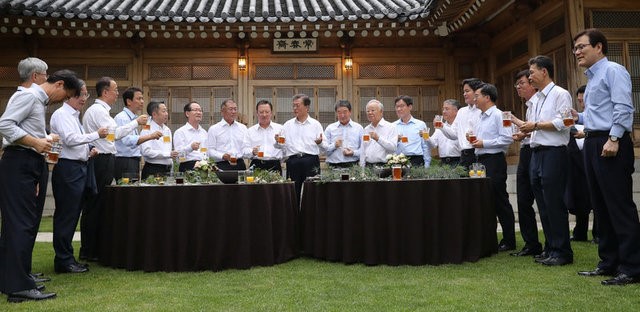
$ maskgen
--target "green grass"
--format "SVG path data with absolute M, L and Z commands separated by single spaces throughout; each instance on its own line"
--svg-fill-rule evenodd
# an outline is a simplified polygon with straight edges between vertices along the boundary
M 347 265 L 302 258 L 271 267 L 262 267 L 245 270 L 230 270 L 219 272 L 176 273 L 147 273 L 112 269 L 92 264 L 89 273 L 76 275 L 60 275 L 53 273 L 53 251 L 50 243 L 36 243 L 33 268 L 53 278 L 47 284 L 47 290 L 57 292 L 58 298 L 50 301 L 9 304 L 3 298 L 0 302 L 0 311 L 29 311 L 36 310 L 59 311 L 390 311 L 518 311 L 636 311 L 640 305 L 640 285 L 620 287 L 605 287 L 600 285 L 601 278 L 587 278 L 576 275 L 577 270 L 593 268 L 597 261 L 596 246 L 589 243 L 574 243 L 575 264 L 561 267 L 546 267 L 533 263 L 532 257 L 516 258 L 504 253 L 473 263 L 458 265 L 424 266 L 381 266 Z

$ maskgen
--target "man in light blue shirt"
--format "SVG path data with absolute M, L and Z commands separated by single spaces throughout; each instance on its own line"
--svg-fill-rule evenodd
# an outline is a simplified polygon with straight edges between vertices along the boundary
M 430 148 L 426 141 L 422 139 L 421 132 L 426 130 L 426 124 L 422 121 L 417 119 L 412 116 L 411 111 L 413 107 L 413 99 L 406 95 L 400 95 L 395 100 L 395 107 L 396 113 L 399 119 L 393 123 L 398 134 L 397 153 L 406 155 L 410 160 L 412 166 L 420 166 L 429 167 L 431 159 Z
M 363 127 L 359 124 L 351 120 L 351 103 L 347 100 L 338 100 L 335 104 L 335 110 L 338 121 L 327 126 L 325 130 L 325 141 L 324 139 L 321 146 L 325 151 L 327 156 L 326 163 L 332 167 L 349 167 L 357 164 L 360 157 L 360 150 L 361 138 L 363 134 Z
M 588 29 L 577 34 L 574 38 L 574 52 L 579 66 L 587 68 L 586 73 L 588 80 L 584 96 L 585 110 L 579 117 L 578 122 L 584 124 L 585 139 L 584 144 L 585 168 L 592 203 L 598 223 L 599 237 L 598 251 L 601 260 L 593 271 L 580 271 L 578 275 L 589 276 L 601 276 L 616 275 L 615 277 L 602 281 L 602 285 L 623 285 L 640 282 L 640 224 L 632 193 L 634 165 L 634 152 L 630 134 L 633 122 L 632 86 L 629 73 L 624 67 L 607 59 L 608 46 L 606 37 L 598 29 Z
M 134 132 L 119 140 L 115 141 L 116 153 L 114 168 L 114 176 L 116 181 L 122 178 L 124 173 L 130 173 L 139 174 L 140 170 L 140 159 L 141 155 L 139 145 L 149 140 L 158 139 L 163 136 L 160 131 L 156 131 L 143 136 L 139 135 L 137 128 Z M 125 104 L 123 111 L 117 114 L 114 118 L 118 126 L 124 126 L 137 118 L 143 107 L 144 101 L 142 90 L 136 87 L 130 87 L 124 91 L 122 97 Z
M 475 92 L 476 105 L 481 111 L 480 119 L 474 130 L 478 139 L 470 143 L 475 149 L 478 161 L 484 165 L 486 169 L 486 175 L 490 178 L 495 200 L 495 208 L 498 219 L 503 230 L 503 237 L 498 246 L 498 251 L 505 251 L 516 249 L 515 236 L 515 219 L 512 207 L 509 201 L 508 194 L 506 190 L 507 166 L 505 155 L 509 146 L 513 142 L 511 127 L 503 127 L 502 118 L 502 112 L 496 108 L 495 103 L 497 99 L 497 90 L 495 86 L 491 84 L 483 84 Z

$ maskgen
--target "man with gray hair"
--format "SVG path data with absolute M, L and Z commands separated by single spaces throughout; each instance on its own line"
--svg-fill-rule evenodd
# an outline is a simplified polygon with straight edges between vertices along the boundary
M 373 99 L 368 102 L 366 106 L 366 110 L 367 118 L 371 123 L 364 128 L 363 143 L 363 151 L 361 161 L 371 166 L 376 165 L 385 165 L 386 161 L 386 155 L 395 153 L 398 138 L 395 125 L 386 121 L 383 117 L 383 105 L 380 101 Z
M 443 134 L 441 129 L 436 129 L 434 133 L 427 141 L 431 147 L 437 147 L 440 160 L 440 163 L 454 167 L 458 165 L 460 161 L 461 149 L 457 139 L 453 140 L 449 139 Z M 451 125 L 454 121 L 461 106 L 460 101 L 453 99 L 448 99 L 443 102 L 443 122 L 448 125 Z
M 326 161 L 329 166 L 334 167 L 349 167 L 358 164 L 360 153 L 361 138 L 363 133 L 363 127 L 359 124 L 351 119 L 351 103 L 347 100 L 338 100 L 335 104 L 335 110 L 338 121 L 328 125 L 324 132 L 326 140 L 323 140 L 322 147 L 325 151 L 327 156 Z
M 26 89 L 31 87 L 34 83 L 39 85 L 44 83 L 47 79 L 48 75 L 47 74 L 48 65 L 42 60 L 38 58 L 33 57 L 29 57 L 20 61 L 18 65 L 18 70 L 21 82 L 20 86 L 18 86 L 18 91 L 22 91 Z

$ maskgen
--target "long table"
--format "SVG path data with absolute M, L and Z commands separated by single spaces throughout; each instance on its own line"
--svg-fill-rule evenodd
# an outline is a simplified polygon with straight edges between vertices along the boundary
M 474 179 L 465 178 L 449 180 L 416 180 L 361 182 L 354 181 L 336 182 L 304 182 L 301 209 L 303 224 L 303 244 L 305 254 L 318 259 L 348 263 L 403 265 L 413 265 L 473 262 L 497 252 L 496 216 L 488 178 Z
M 180 271 L 221 270 L 231 268 L 247 268 L 255 266 L 267 266 L 287 261 L 295 256 L 297 208 L 293 183 L 271 184 L 155 186 L 111 186 L 106 188 L 106 209 L 100 237 L 100 262 L 107 266 L 132 270 L 157 271 Z

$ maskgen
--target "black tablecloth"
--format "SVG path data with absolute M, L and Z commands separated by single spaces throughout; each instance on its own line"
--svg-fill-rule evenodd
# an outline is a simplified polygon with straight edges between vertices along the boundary
M 100 243 L 100 262 L 104 265 L 132 270 L 157 271 L 177 271 L 220 270 L 230 268 L 248 268 L 254 266 L 266 266 L 284 262 L 295 256 L 295 242 L 297 210 L 293 183 L 275 184 L 155 186 L 113 186 L 107 188 L 107 201 Z
M 452 180 L 417 180 L 362 182 L 355 181 L 322 183 L 305 182 L 302 199 L 303 239 L 305 254 L 321 259 L 351 263 L 402 265 L 412 265 L 472 262 L 497 252 L 496 216 L 489 179 L 456 179 Z

